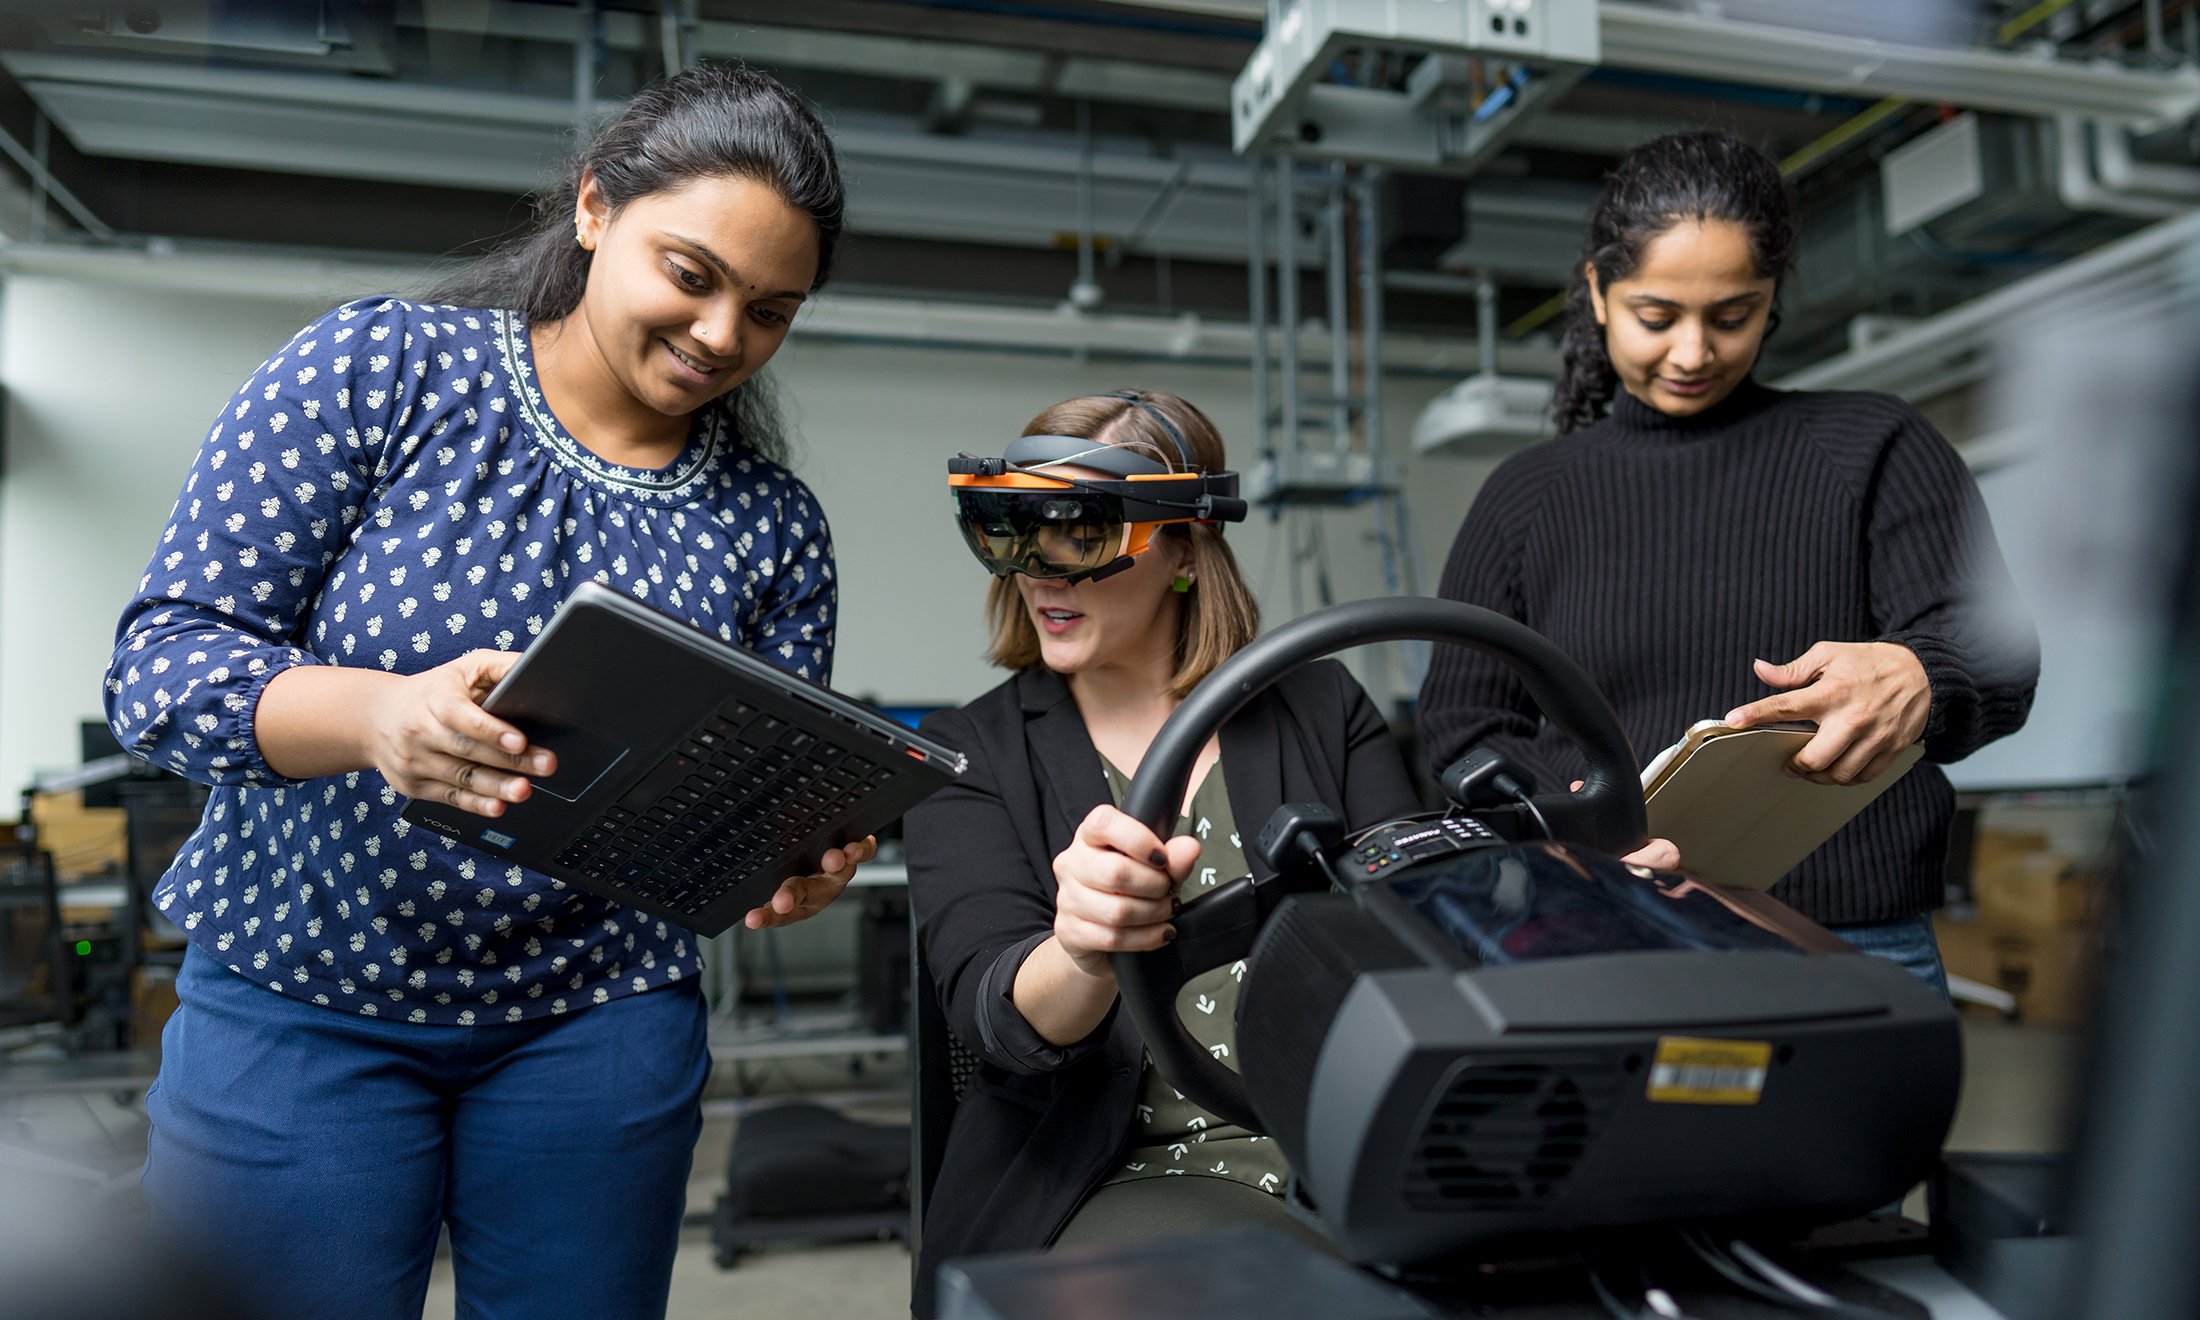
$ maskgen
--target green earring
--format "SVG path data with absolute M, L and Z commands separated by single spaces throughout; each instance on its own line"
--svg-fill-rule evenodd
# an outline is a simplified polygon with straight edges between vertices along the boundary
M 1193 581 L 1191 577 L 1180 572 L 1171 581 L 1171 591 L 1180 594 L 1188 593 L 1191 589 Z

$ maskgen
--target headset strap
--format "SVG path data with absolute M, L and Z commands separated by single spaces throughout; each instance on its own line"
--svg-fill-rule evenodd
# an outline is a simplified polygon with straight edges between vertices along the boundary
M 1030 469 L 1058 463 L 1073 463 L 1118 477 L 1168 475 L 1171 471 L 1166 463 L 1135 450 L 1086 438 L 1042 434 L 1022 436 L 1010 442 L 1001 459 L 1011 469 Z
M 1105 393 L 1094 397 L 1115 398 L 1127 401 L 1153 419 L 1174 443 L 1182 459 L 1184 471 L 1197 470 L 1198 466 L 1180 429 L 1157 407 L 1135 390 L 1119 390 Z

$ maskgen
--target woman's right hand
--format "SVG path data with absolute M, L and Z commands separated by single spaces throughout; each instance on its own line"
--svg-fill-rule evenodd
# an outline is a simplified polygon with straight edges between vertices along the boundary
M 1199 840 L 1186 836 L 1162 842 L 1150 829 L 1114 806 L 1095 806 L 1078 828 L 1074 842 L 1054 859 L 1057 888 L 1054 936 L 1060 947 L 1086 975 L 1113 980 L 1112 954 L 1155 950 L 1174 938 L 1175 891 L 1200 854 Z
M 528 777 L 554 773 L 555 755 L 545 749 L 530 749 L 520 730 L 488 713 L 480 704 L 518 658 L 519 653 L 478 649 L 438 667 L 380 686 L 366 708 L 366 751 L 371 765 L 382 773 L 396 791 L 408 797 L 447 804 L 484 817 L 501 816 L 506 804 L 526 801 L 533 788 Z

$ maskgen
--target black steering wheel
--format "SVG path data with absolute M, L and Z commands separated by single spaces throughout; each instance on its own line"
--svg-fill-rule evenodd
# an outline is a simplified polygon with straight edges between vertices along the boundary
M 1286 674 L 1316 659 L 1357 646 L 1387 641 L 1427 640 L 1467 645 L 1499 659 L 1518 677 L 1544 715 L 1586 754 L 1589 764 L 1579 792 L 1539 794 L 1533 799 L 1554 838 L 1621 854 L 1641 845 L 1648 835 L 1636 757 L 1612 707 L 1586 672 L 1545 637 L 1513 619 L 1480 607 L 1435 598 L 1399 597 L 1352 602 L 1309 613 L 1254 641 L 1217 668 L 1190 693 L 1157 733 L 1123 799 L 1122 809 L 1164 838 L 1174 823 L 1198 753 L 1232 715 Z M 1184 907 L 1177 918 L 1178 939 L 1156 951 L 1113 955 L 1121 999 L 1162 1074 L 1189 1098 L 1220 1118 L 1257 1131 L 1264 1130 L 1240 1076 L 1209 1055 L 1176 1017 L 1176 997 L 1188 978 L 1228 960 L 1222 949 L 1249 949 L 1259 921 L 1219 889 Z

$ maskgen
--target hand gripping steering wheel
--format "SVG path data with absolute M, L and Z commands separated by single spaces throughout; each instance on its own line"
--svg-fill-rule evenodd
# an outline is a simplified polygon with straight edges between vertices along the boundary
M 1484 651 L 1511 669 L 1549 721 L 1574 742 L 1590 762 L 1579 792 L 1539 794 L 1533 799 L 1554 838 L 1617 853 L 1639 847 L 1648 833 L 1636 756 L 1611 706 L 1584 670 L 1540 633 L 1493 611 L 1448 600 L 1400 596 L 1346 603 L 1307 614 L 1252 642 L 1216 669 L 1187 696 L 1156 735 L 1123 799 L 1122 809 L 1164 838 L 1175 820 L 1198 753 L 1232 715 L 1286 674 L 1331 653 L 1370 643 L 1406 640 L 1448 641 Z M 1280 895 L 1264 893 L 1251 879 L 1241 877 L 1184 906 L 1176 920 L 1178 939 L 1156 951 L 1113 955 L 1119 993 L 1161 1073 L 1190 1099 L 1223 1119 L 1259 1132 L 1265 1129 L 1239 1075 L 1220 1063 L 1184 1028 L 1175 1011 L 1176 997 L 1189 977 L 1243 956 Z

